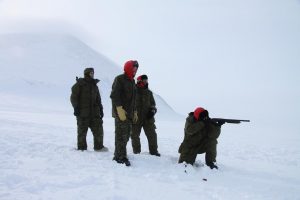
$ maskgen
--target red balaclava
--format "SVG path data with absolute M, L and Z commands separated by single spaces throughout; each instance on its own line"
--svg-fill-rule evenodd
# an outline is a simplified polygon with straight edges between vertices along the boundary
M 146 84 L 142 81 L 144 80 L 148 80 L 148 79 L 147 75 L 142 75 L 138 77 L 137 80 L 137 85 L 139 88 L 143 88 L 148 87 L 148 84 Z
M 207 111 L 205 109 L 201 107 L 197 107 L 194 111 L 194 118 L 197 120 L 199 120 L 199 117 L 201 113 Z
M 131 80 L 133 80 L 134 77 L 139 66 L 137 61 L 133 60 L 131 60 L 127 61 L 124 65 L 124 71 L 127 77 Z

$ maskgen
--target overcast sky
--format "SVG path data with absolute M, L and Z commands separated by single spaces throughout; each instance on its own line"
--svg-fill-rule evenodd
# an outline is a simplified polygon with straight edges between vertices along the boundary
M 277 108 L 282 106 L 289 116 L 299 116 L 300 110 L 300 79 L 300 1 L 296 0 L 190 0 L 183 1 L 177 0 L 112 0 L 108 1 L 98 0 L 0 0 L 0 32 L 9 32 L 13 30 L 52 29 L 52 24 L 59 31 L 70 32 L 121 66 L 129 59 L 137 59 L 140 64 L 138 74 L 144 73 L 148 74 L 151 89 L 162 96 L 176 111 L 185 114 L 198 106 L 204 106 L 215 114 L 248 118 L 258 113 L 262 119 L 275 114 Z M 38 28 L 31 24 L 39 24 Z

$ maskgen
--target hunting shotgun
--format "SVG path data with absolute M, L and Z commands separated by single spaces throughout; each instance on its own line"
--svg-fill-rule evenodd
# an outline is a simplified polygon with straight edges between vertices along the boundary
M 242 122 L 250 122 L 250 120 L 244 120 L 236 119 L 232 119 L 216 118 L 210 118 L 210 121 L 217 123 L 223 123 L 221 124 L 227 123 L 231 123 L 238 124 Z

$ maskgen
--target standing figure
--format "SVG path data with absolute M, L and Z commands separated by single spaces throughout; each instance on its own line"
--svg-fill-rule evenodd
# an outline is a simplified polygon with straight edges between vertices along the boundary
M 102 119 L 104 115 L 103 112 L 103 108 L 99 91 L 97 84 L 99 81 L 98 79 L 94 79 L 94 68 L 86 68 L 84 71 L 84 78 L 76 78 L 76 83 L 72 87 L 72 91 L 70 99 L 74 110 L 74 114 L 77 119 L 77 146 L 78 150 L 87 150 L 87 144 L 86 139 L 88 128 L 90 128 L 92 132 L 94 140 L 94 151 L 108 151 L 108 149 L 103 146 L 103 121 Z
M 157 136 L 154 116 L 157 111 L 155 102 L 152 91 L 148 89 L 148 79 L 147 75 L 142 75 L 137 78 L 137 90 L 136 105 L 139 117 L 137 122 L 133 124 L 133 128 L 131 136 L 133 152 L 138 155 L 141 151 L 140 134 L 143 127 L 146 136 L 148 140 L 149 151 L 151 155 L 160 156 L 159 151 L 158 153 Z
M 132 123 L 137 122 L 138 118 L 136 107 L 136 90 L 134 78 L 135 75 L 139 66 L 137 61 L 133 60 L 130 60 L 125 63 L 124 68 L 124 73 L 116 77 L 113 83 L 110 97 L 112 101 L 112 115 L 115 119 L 115 146 L 114 159 L 117 163 L 126 164 L 126 166 L 130 166 L 130 163 L 127 157 L 127 152 L 126 148 L 128 140 L 129 140 L 132 129 Z
M 221 125 L 225 123 L 222 122 L 218 123 L 213 122 L 209 120 L 209 115 L 208 111 L 200 107 L 199 107 L 195 109 L 195 111 L 190 113 L 186 120 L 184 132 L 185 132 L 184 139 L 180 146 L 178 151 L 180 154 L 179 163 L 185 162 L 193 165 L 196 159 L 197 154 L 205 153 L 205 159 L 206 165 L 213 169 L 218 169 L 217 165 L 215 165 L 217 153 L 217 138 L 219 137 L 221 130 Z

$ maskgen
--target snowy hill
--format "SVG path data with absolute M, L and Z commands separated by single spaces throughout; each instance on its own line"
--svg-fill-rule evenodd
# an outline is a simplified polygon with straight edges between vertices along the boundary
M 70 106 L 69 99 L 71 86 L 75 83 L 75 76 L 82 77 L 84 67 L 95 67 L 95 77 L 101 80 L 99 85 L 106 114 L 110 115 L 111 105 L 109 95 L 111 90 L 111 86 L 115 76 L 122 73 L 122 69 L 107 58 L 95 51 L 75 37 L 69 35 L 49 34 L 33 34 L 27 33 L 25 34 L 17 33 L 15 34 L 6 34 L 0 36 L 0 84 L 1 82 L 0 92 L 3 96 L 12 95 L 16 98 L 30 98 L 34 101 L 39 100 L 45 104 L 54 103 L 56 108 L 58 106 L 65 109 Z M 159 96 L 155 96 L 158 106 L 160 116 L 167 116 L 174 117 L 178 116 L 166 102 Z
M 0 68 L 2 75 L 0 79 L 1 85 L 1 92 L 8 92 L 11 94 L 18 94 L 29 97 L 42 98 L 51 98 L 53 99 L 63 97 L 68 98 L 70 91 L 70 87 L 74 84 L 76 76 L 82 76 L 84 67 L 94 67 L 103 87 L 105 92 L 109 87 L 109 83 L 113 80 L 114 76 L 120 73 L 120 68 L 103 56 L 99 54 L 77 39 L 71 36 L 65 35 L 20 34 L 10 34 L 8 35 L 1 35 L 0 40 L 0 57 L 1 61 Z

